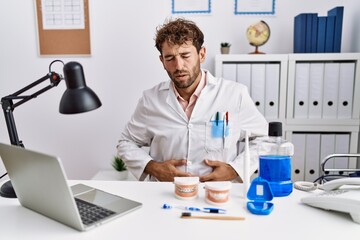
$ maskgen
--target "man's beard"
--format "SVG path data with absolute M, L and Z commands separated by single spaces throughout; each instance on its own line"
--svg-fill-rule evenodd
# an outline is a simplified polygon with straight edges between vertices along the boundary
M 187 71 L 177 71 L 173 74 L 170 74 L 168 71 L 168 74 L 177 88 L 185 89 L 186 88 L 190 87 L 196 80 L 200 73 L 200 69 L 195 67 L 194 67 L 192 72 L 195 74 L 191 74 L 191 72 Z M 184 81 L 180 81 L 176 80 L 176 76 L 178 76 L 179 75 L 186 75 L 186 79 Z

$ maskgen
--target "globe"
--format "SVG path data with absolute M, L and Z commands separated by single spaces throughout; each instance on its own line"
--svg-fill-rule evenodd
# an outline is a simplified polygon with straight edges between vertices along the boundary
M 250 54 L 264 54 L 261 52 L 259 52 L 258 47 L 263 45 L 269 40 L 270 36 L 270 28 L 266 22 L 261 20 L 261 21 L 255 23 L 251 25 L 247 28 L 246 35 L 250 45 L 255 46 L 255 51 Z

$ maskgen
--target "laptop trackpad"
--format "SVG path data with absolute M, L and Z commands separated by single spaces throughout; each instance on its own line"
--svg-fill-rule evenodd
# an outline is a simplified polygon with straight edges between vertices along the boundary
M 124 213 L 134 209 L 141 206 L 142 204 L 138 202 L 128 199 L 115 195 L 81 184 L 78 184 L 71 187 L 75 197 L 80 199 L 91 203 L 108 209 L 118 213 Z

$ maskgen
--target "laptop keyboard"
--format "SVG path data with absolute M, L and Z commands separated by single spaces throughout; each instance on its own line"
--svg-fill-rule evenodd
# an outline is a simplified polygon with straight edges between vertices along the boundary
M 115 214 L 115 212 L 93 204 L 82 200 L 75 197 L 75 201 L 79 210 L 79 211 L 83 224 L 88 225 L 89 225 L 93 223 L 106 218 L 111 215 Z

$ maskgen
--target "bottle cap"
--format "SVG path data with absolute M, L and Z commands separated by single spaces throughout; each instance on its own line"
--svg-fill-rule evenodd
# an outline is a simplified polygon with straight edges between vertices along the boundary
M 280 122 L 270 122 L 269 124 L 268 135 L 271 136 L 282 136 L 282 123 Z

